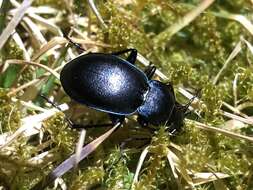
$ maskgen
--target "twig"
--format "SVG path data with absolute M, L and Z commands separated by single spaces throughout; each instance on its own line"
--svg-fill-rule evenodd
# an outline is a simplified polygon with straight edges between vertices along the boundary
M 32 61 L 35 61 L 40 58 L 43 54 L 59 45 L 63 45 L 67 43 L 68 42 L 65 38 L 61 37 L 55 37 L 48 42 L 42 45 L 42 46 L 39 51 L 34 54 L 32 58 Z
M 225 11 L 220 11 L 222 12 L 210 12 L 214 15 L 218 17 L 229 19 L 235 20 L 236 21 L 243 25 L 251 34 L 252 36 L 253 34 L 253 25 L 245 16 L 238 14 L 232 14 Z
M 253 125 L 253 119 L 249 117 L 245 118 L 232 114 L 224 111 L 220 110 L 224 116 L 229 117 L 229 118 L 237 120 L 250 125 Z
M 245 140 L 250 142 L 253 143 L 253 137 L 251 137 L 235 133 L 230 131 L 215 127 L 208 125 L 195 121 L 187 119 L 188 122 L 195 124 L 196 127 L 204 130 L 213 132 L 222 134 L 229 137 L 234 138 L 241 140 Z
M 12 59 L 14 60 L 8 60 L 7 59 L 6 64 L 13 64 L 28 65 L 32 65 L 40 67 L 44 69 L 52 74 L 58 79 L 60 79 L 60 78 L 59 74 L 52 69 L 44 65 L 39 63 L 26 61 L 22 60 L 18 60 Z
M 75 159 L 76 157 L 75 162 L 75 168 L 77 168 L 80 158 L 81 154 L 81 151 L 85 141 L 86 131 L 85 129 L 82 129 L 79 135 L 79 137 L 76 147 L 76 154 Z
M 3 46 L 12 33 L 23 17 L 27 10 L 30 6 L 32 4 L 33 0 L 24 0 L 20 7 L 18 9 L 16 13 L 13 17 L 12 19 L 2 33 L 0 37 L 0 48 L 1 50 Z
M 237 83 L 239 75 L 237 72 L 233 81 L 233 89 L 234 103 L 234 107 L 238 106 L 237 105 L 237 99 L 238 101 L 237 94 Z
M 99 12 L 96 7 L 93 0 L 88 0 L 88 3 L 91 9 L 97 18 L 103 28 L 106 28 L 104 29 L 108 28 Z
M 13 89 L 7 93 L 7 96 L 11 96 L 16 94 L 18 92 L 26 88 L 35 84 L 41 80 L 42 79 L 36 79 L 32 80 L 26 83 L 25 84 Z
M 132 187 L 133 189 L 134 184 L 138 182 L 138 177 L 141 169 L 141 165 L 142 166 L 145 159 L 147 155 L 149 146 L 147 146 L 142 152 L 139 160 L 137 166 L 133 180 L 131 188 Z
M 218 81 L 221 75 L 228 66 L 232 59 L 233 60 L 241 50 L 242 48 L 241 39 L 237 44 L 234 49 L 229 56 L 225 62 L 223 66 L 218 73 L 215 78 L 213 82 L 214 85 L 217 84 Z
M 49 174 L 45 177 L 45 179 L 36 184 L 31 190 L 41 190 L 43 189 L 51 183 L 57 178 L 61 176 L 74 167 L 75 164 L 76 154 L 72 154 L 68 159 L 63 162 Z M 93 141 L 84 147 L 83 147 L 81 151 L 80 158 L 78 159 L 78 163 L 79 162 L 85 158 L 90 154 L 105 140 L 120 126 L 120 123 L 118 123 L 111 129 Z
M 158 44 L 164 41 L 166 42 L 175 34 L 190 23 L 191 22 L 205 10 L 216 0 L 203 0 L 196 8 L 192 10 L 188 13 L 182 18 L 175 22 L 176 23 L 172 25 L 164 31 L 162 32 L 153 39 L 156 41 L 157 45 Z
M 253 102 L 247 102 L 243 103 L 239 105 L 238 105 L 236 109 L 241 110 L 242 110 L 249 107 L 253 107 Z
M 12 101 L 14 102 L 18 102 L 19 101 L 21 105 L 25 106 L 25 107 L 39 111 L 45 112 L 46 110 L 47 112 L 47 109 L 40 107 L 36 105 L 31 102 L 27 102 L 20 100 L 19 100 L 15 98 L 11 98 Z
M 23 52 L 24 58 L 26 61 L 30 61 L 30 56 L 27 50 L 26 49 L 24 44 L 20 36 L 17 32 L 14 32 L 14 33 L 12 37 L 13 39 L 19 47 Z
M 241 110 L 237 108 L 239 107 L 234 107 L 231 105 L 225 102 L 222 102 L 222 105 L 226 107 L 232 111 L 236 114 L 237 114 L 245 118 L 246 118 L 250 117 L 248 116 L 240 111 Z
M 32 85 L 34 85 L 45 78 L 45 77 L 51 75 L 49 74 L 51 73 L 47 72 L 38 78 L 32 80 L 27 83 L 24 84 L 18 87 L 13 89 L 9 92 L 6 94 L 9 96 L 13 95 L 22 90 Z M 55 73 L 56 72 L 61 69 L 64 65 L 62 65 L 54 69 Z
M 29 129 L 30 131 L 30 135 L 36 134 L 36 130 L 38 133 L 39 129 L 34 127 L 44 120 L 50 117 L 56 113 L 60 111 L 54 108 L 53 108 L 42 113 L 25 117 L 26 118 L 21 119 L 21 127 L 20 127 L 12 134 L 8 137 L 7 138 L 4 144 L 0 145 L 0 149 L 2 149 L 8 146 L 9 145 L 16 139 L 24 133 L 26 132 L 26 135 L 29 136 L 28 133 Z M 63 111 L 68 109 L 68 106 L 65 104 L 59 106 Z

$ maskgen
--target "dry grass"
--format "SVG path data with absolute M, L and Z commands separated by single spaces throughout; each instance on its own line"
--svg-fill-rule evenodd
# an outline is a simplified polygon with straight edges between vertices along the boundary
M 0 30 L 0 46 L 1 52 L 0 73 L 0 189 L 42 189 L 55 180 L 55 184 L 60 189 L 94 189 L 96 185 L 102 189 L 226 189 L 252 189 L 253 139 L 253 105 L 253 78 L 252 65 L 253 51 L 252 42 L 253 26 L 250 19 L 253 6 L 252 1 L 218 2 L 211 0 L 178 2 L 170 1 L 141 0 L 135 1 L 104 1 L 95 5 L 92 0 L 86 2 L 76 1 L 37 1 L 25 0 L 21 3 L 15 0 L 1 1 Z M 167 82 L 173 82 L 179 102 L 186 102 L 194 96 L 198 89 L 202 89 L 202 96 L 197 98 L 190 107 L 192 114 L 185 121 L 184 131 L 176 136 L 170 136 L 162 125 L 154 134 L 145 129 L 139 128 L 134 116 L 129 118 L 124 126 L 112 134 L 117 125 L 110 129 L 95 129 L 79 131 L 71 130 L 66 122 L 65 115 L 83 124 L 107 121 L 106 114 L 99 113 L 71 102 L 63 91 L 59 81 L 59 72 L 66 63 L 81 53 L 94 52 L 107 52 L 119 50 L 131 47 L 139 49 L 138 64 L 142 69 L 152 63 L 158 67 L 155 78 Z M 144 140 L 134 140 L 122 151 L 115 147 L 131 136 L 138 138 L 147 138 L 152 140 L 148 143 Z M 69 34 L 74 42 L 79 43 L 86 52 L 81 52 L 78 48 L 68 45 L 68 41 L 63 37 L 63 33 Z M 63 114 L 42 99 L 40 93 L 45 94 L 54 102 L 59 104 Z

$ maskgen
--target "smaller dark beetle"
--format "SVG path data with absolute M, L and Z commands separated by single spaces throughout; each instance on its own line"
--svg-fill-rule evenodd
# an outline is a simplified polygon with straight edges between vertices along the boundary
M 91 53 L 79 56 L 67 63 L 61 71 L 60 78 L 61 83 L 66 93 L 74 100 L 89 107 L 109 114 L 111 118 L 112 123 L 108 124 L 84 126 L 84 127 L 108 126 L 113 125 L 119 122 L 123 123 L 125 116 L 137 113 L 138 115 L 138 121 L 142 127 L 150 124 L 157 126 L 160 125 L 165 125 L 170 126 L 169 131 L 173 133 L 180 130 L 183 124 L 185 113 L 188 107 L 180 104 L 176 101 L 172 84 L 165 84 L 159 81 L 151 79 L 155 72 L 155 67 L 151 66 L 143 72 L 134 65 L 137 55 L 137 49 L 127 49 L 122 51 L 110 54 L 100 53 Z M 125 60 L 118 56 L 128 52 L 130 53 L 126 60 Z M 78 124 L 74 127 L 78 128 Z

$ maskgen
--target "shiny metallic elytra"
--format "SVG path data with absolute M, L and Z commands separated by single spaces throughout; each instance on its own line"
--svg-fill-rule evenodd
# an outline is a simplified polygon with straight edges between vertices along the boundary
M 141 125 L 145 126 L 149 123 L 155 125 L 159 125 L 164 124 L 168 125 L 173 124 L 173 131 L 176 127 L 178 131 L 183 123 L 184 116 L 182 117 L 185 111 L 184 106 L 183 106 L 176 102 L 172 86 L 151 79 L 155 71 L 155 67 L 150 67 L 144 72 L 142 71 L 134 65 L 137 55 L 137 51 L 134 49 L 128 49 L 113 54 L 93 53 L 82 55 L 72 60 L 65 65 L 61 72 L 60 79 L 62 85 L 66 93 L 74 100 L 87 106 L 110 114 L 112 122 L 119 121 L 117 120 L 124 121 L 124 116 L 133 114 L 135 113 L 139 115 L 138 120 Z M 117 56 L 130 51 L 130 55 L 125 60 Z M 174 118 L 180 118 L 180 122 L 174 120 Z M 180 126 L 175 125 L 176 122 Z
M 148 79 L 144 73 L 126 61 L 116 56 L 104 54 L 99 54 L 91 54 L 83 55 L 69 62 L 62 70 L 60 80 L 65 91 L 73 100 L 98 110 L 106 112 L 124 115 L 128 115 L 134 113 L 143 102 L 143 95 L 148 89 Z

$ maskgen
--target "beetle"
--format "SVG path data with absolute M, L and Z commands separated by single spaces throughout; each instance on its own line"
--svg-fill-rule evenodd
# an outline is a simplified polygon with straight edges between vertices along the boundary
M 135 66 L 137 55 L 137 49 L 127 49 L 125 50 L 109 54 L 105 53 L 90 53 L 81 55 L 67 63 L 63 68 L 60 74 L 60 79 L 63 89 L 70 98 L 77 102 L 85 105 L 96 110 L 108 113 L 111 119 L 111 123 L 107 124 L 93 125 L 86 126 L 83 128 L 114 125 L 120 121 L 121 125 L 124 121 L 126 116 L 137 114 L 138 116 L 137 120 L 141 126 L 145 127 L 150 124 L 156 126 L 164 124 L 169 127 L 169 131 L 172 133 L 179 132 L 182 126 L 186 111 L 188 107 L 180 104 L 176 100 L 173 87 L 170 83 L 166 84 L 157 80 L 151 80 L 157 67 L 149 66 L 144 72 Z M 128 57 L 124 59 L 119 56 L 127 53 L 129 53 Z M 72 126 L 76 128 L 81 128 L 82 126 L 76 125 Z

